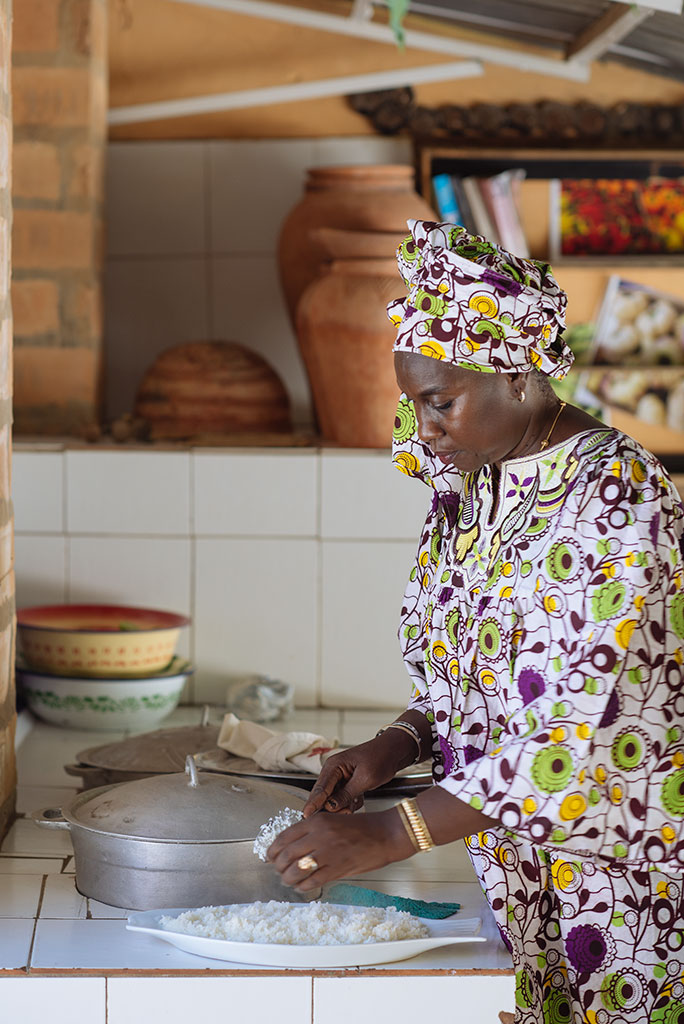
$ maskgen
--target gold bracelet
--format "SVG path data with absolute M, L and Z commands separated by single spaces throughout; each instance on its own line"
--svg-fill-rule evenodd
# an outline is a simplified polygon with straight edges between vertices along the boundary
M 401 820 L 412 844 L 414 848 L 415 852 L 419 852 L 420 848 L 415 835 L 409 821 L 404 808 L 401 803 L 396 805 L 395 805 Z
M 433 848 L 435 844 L 425 822 L 423 816 L 414 800 L 410 798 L 406 798 L 397 805 L 403 813 L 402 819 L 408 826 L 416 849 L 420 852 L 427 852 Z

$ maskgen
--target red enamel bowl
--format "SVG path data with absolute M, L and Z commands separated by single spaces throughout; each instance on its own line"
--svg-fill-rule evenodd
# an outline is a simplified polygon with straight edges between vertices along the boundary
M 163 670 L 173 659 L 180 629 L 192 621 L 186 616 L 162 610 L 115 605 L 75 604 L 41 606 L 18 609 L 17 614 L 17 639 L 19 651 L 26 666 L 60 675 L 112 678 L 141 678 Z

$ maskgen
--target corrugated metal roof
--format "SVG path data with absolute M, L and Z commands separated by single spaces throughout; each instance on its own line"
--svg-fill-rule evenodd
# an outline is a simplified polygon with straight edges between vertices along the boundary
M 650 70 L 684 81 L 684 15 L 674 15 L 657 12 L 630 34 L 617 49 L 616 58 L 648 70 L 649 58 L 659 64 L 651 63 Z M 630 52 L 622 52 L 623 48 L 629 48 Z
M 501 39 L 542 47 L 559 55 L 580 35 L 617 5 L 607 0 L 480 0 L 411 0 L 409 13 L 419 15 L 434 23 L 432 31 L 438 32 L 440 24 L 479 30 Z M 655 11 L 607 51 L 600 59 L 622 62 L 649 72 L 684 81 L 684 15 Z M 386 6 L 382 0 L 377 0 L 377 6 Z

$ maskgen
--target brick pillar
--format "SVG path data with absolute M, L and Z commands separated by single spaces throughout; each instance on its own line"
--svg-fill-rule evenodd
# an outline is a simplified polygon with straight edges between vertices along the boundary
M 9 78 L 11 0 L 0 0 L 0 838 L 2 838 L 13 815 L 15 804 L 16 776 L 14 756 L 14 735 L 16 722 L 14 680 L 14 593 L 12 513 L 10 495 L 11 423 L 12 411 L 12 322 L 9 289 L 10 275 L 10 238 L 12 218 L 10 165 L 12 140 L 12 129 Z
M 14 139 L 13 166 L 14 223 L 13 227 L 14 391 L 15 433 L 74 435 L 99 419 L 102 334 L 101 296 L 102 282 L 103 188 L 107 97 L 106 0 L 20 0 L 14 5 L 13 78 Z

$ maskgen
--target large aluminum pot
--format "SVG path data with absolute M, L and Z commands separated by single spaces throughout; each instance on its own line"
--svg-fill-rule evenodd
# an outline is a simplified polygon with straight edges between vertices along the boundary
M 302 809 L 307 796 L 300 789 L 249 778 L 198 772 L 191 757 L 185 772 L 92 789 L 80 794 L 66 808 L 46 808 L 32 816 L 43 827 L 69 829 L 73 841 L 77 889 L 84 895 L 116 907 L 139 910 L 173 907 L 192 907 L 269 900 L 296 902 L 320 897 L 320 890 L 302 896 L 284 885 L 274 868 L 254 855 L 253 843 L 260 826 L 285 808 Z

